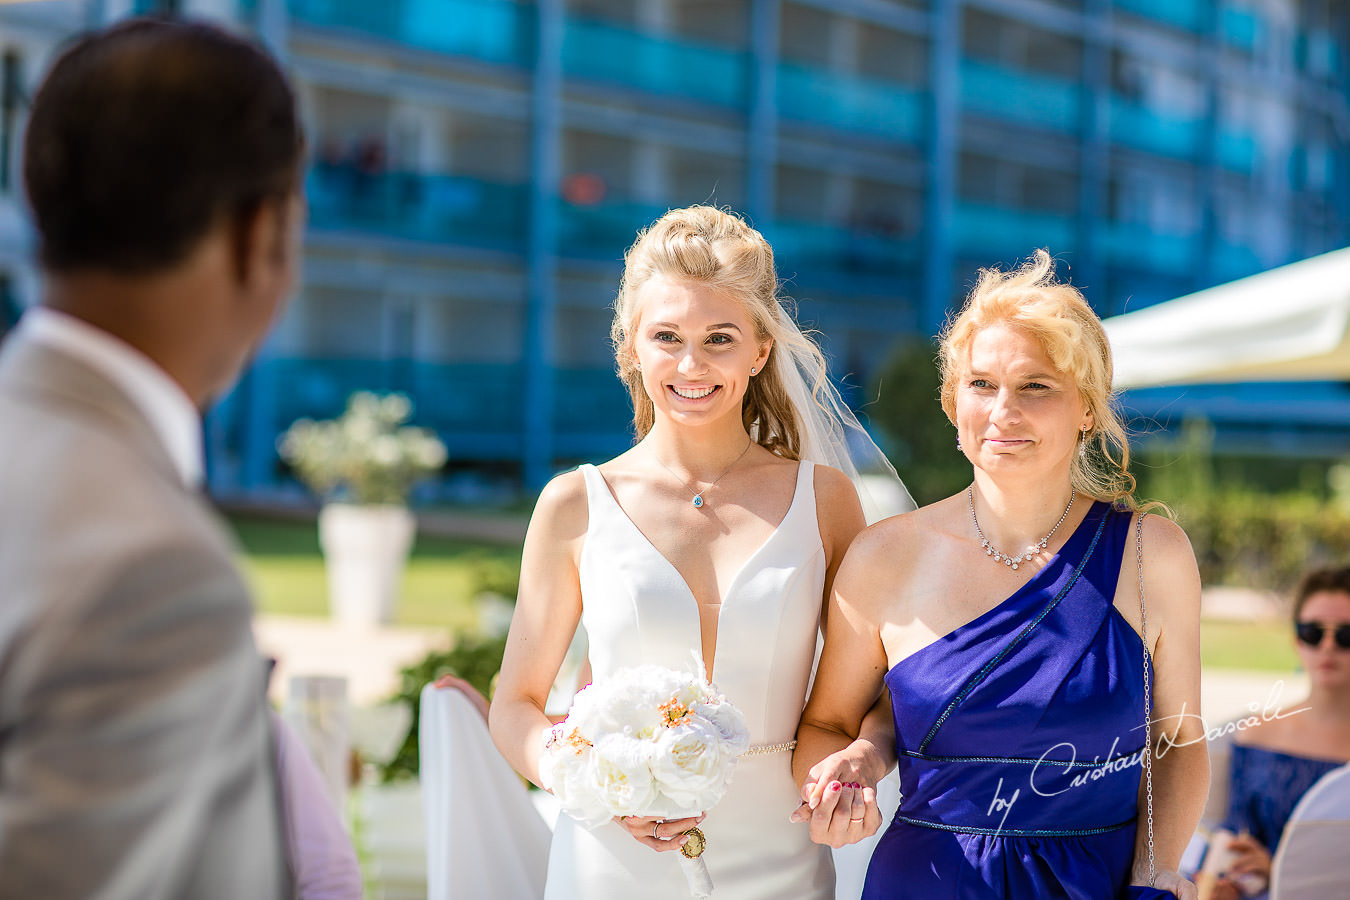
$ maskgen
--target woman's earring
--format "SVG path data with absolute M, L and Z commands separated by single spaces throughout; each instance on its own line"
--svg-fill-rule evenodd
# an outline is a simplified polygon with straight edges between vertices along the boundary
M 757 373 L 757 369 L 756 367 L 752 367 L 750 371 L 750 375 L 753 376 Z
M 956 448 L 958 452 L 962 452 L 962 446 L 959 434 L 956 439 Z
M 1078 452 L 1080 459 L 1086 459 L 1086 443 L 1088 436 L 1089 426 L 1083 426 L 1080 433 L 1080 442 Z

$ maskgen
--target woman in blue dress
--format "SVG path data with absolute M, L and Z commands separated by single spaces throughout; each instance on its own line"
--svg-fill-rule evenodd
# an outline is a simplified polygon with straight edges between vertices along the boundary
M 1195 888 L 1175 872 L 1200 816 L 1208 788 L 1208 762 L 1199 710 L 1199 574 L 1183 531 L 1165 517 L 1147 516 L 1142 524 L 1142 573 L 1151 667 L 1145 662 L 1135 536 L 1136 505 L 1124 431 L 1111 405 L 1111 353 L 1100 322 L 1077 290 L 1056 280 L 1050 255 L 1042 251 L 1015 271 L 984 270 L 963 311 L 942 335 L 942 403 L 975 474 L 969 490 L 865 530 L 850 548 L 834 584 L 827 641 L 799 733 L 794 768 L 800 782 L 824 781 L 811 767 L 850 742 L 884 684 L 893 699 L 902 804 L 871 858 L 864 899 L 1078 898 L 1108 900 L 1149 881 L 1186 899 Z M 1146 675 L 1152 679 L 1153 738 L 1167 748 L 1152 764 L 1154 880 L 1150 875 L 1147 803 L 1142 788 Z
M 1230 762 L 1228 813 L 1223 826 L 1237 835 L 1228 848 L 1236 855 L 1214 893 L 1215 900 L 1239 898 L 1238 881 L 1256 886 L 1268 883 L 1273 855 L 1298 801 L 1320 778 L 1350 761 L 1350 567 L 1315 570 L 1304 577 L 1293 599 L 1293 621 L 1297 652 L 1309 679 L 1309 697 L 1237 733 Z

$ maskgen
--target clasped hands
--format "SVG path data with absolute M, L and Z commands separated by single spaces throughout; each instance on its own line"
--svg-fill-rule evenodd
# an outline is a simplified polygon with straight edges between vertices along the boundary
M 811 840 L 836 848 L 857 842 L 875 833 L 883 822 L 876 798 L 876 765 L 869 766 L 868 752 L 855 749 L 855 745 L 828 756 L 809 770 L 808 777 L 801 787 L 801 805 L 790 815 L 790 822 L 809 822 Z

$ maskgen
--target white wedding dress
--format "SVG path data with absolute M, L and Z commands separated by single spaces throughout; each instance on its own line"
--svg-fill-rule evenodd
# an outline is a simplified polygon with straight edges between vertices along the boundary
M 719 689 L 745 714 L 753 747 L 792 741 L 804 705 L 816 648 L 826 563 L 817 520 L 812 462 L 801 462 L 793 498 L 783 522 L 745 562 L 728 587 L 720 611 L 712 676 Z M 594 465 L 581 466 L 587 488 L 589 523 L 580 559 L 583 624 L 589 636 L 593 679 L 598 682 L 620 668 L 652 663 L 689 671 L 702 644 L 697 602 L 682 577 L 628 518 Z M 806 825 L 788 822 L 799 796 L 790 768 L 791 752 L 782 751 L 745 756 L 738 762 L 729 791 L 700 827 L 709 842 L 704 856 L 719 900 L 834 900 L 835 880 L 829 847 L 811 843 Z M 551 845 L 545 900 L 686 900 L 691 895 L 676 852 L 654 852 L 612 821 L 590 831 L 565 814 L 559 817 Z

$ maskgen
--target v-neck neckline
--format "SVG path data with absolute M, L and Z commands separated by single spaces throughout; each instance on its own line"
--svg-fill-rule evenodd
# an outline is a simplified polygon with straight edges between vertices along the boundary
M 705 674 L 710 681 L 716 668 L 716 656 L 720 646 L 721 618 L 728 602 L 750 564 L 768 548 L 782 531 L 784 526 L 794 515 L 802 495 L 803 463 L 798 461 L 798 470 L 795 476 L 793 497 L 786 512 L 763 542 L 738 566 L 723 595 L 719 596 L 714 633 L 712 666 L 707 659 L 702 644 L 702 619 L 700 602 L 683 573 L 655 544 L 642 530 L 617 500 L 609 484 L 596 466 L 596 471 L 608 499 L 623 520 L 655 557 L 660 560 L 682 586 L 686 597 L 692 602 L 699 633 L 699 651 L 704 663 Z

